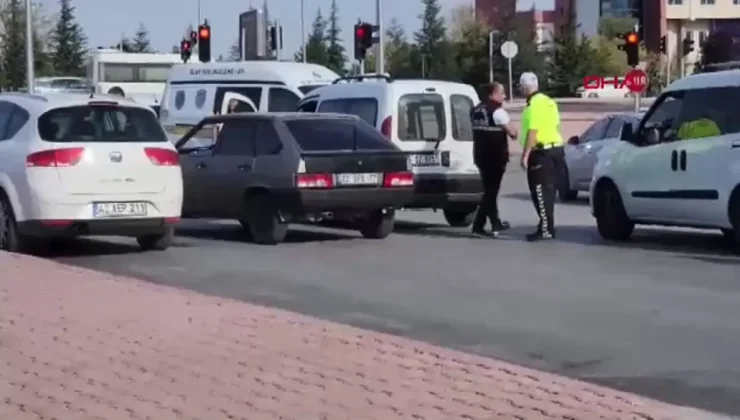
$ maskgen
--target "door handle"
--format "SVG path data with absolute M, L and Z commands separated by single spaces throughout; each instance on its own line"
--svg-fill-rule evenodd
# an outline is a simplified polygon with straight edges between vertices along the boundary
M 678 169 L 678 152 L 674 150 L 671 155 L 671 168 L 674 172 L 675 171 Z
M 680 168 L 682 171 L 686 171 L 687 163 L 687 155 L 685 150 L 683 150 L 680 152 L 679 163 Z
M 199 162 L 196 166 L 195 168 L 198 169 L 203 169 L 207 167 L 207 165 L 203 162 Z
M 242 164 L 237 167 L 238 170 L 243 171 L 250 171 L 252 168 L 252 166 L 248 164 Z

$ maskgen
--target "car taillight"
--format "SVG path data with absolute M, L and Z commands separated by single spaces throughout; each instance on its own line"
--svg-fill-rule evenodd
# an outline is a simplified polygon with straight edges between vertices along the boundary
M 384 119 L 381 125 L 381 134 L 385 136 L 385 137 L 389 139 L 391 138 L 392 118 L 393 117 L 389 116 L 388 117 Z
M 56 149 L 40 151 L 29 155 L 26 158 L 26 167 L 68 167 L 75 166 L 82 159 L 84 152 L 84 148 L 65 148 L 61 149 Z
M 326 189 L 334 187 L 334 178 L 332 174 L 299 174 L 296 178 L 296 185 L 298 188 L 309 189 Z
M 412 172 L 397 172 L 395 173 L 388 173 L 384 175 L 383 186 L 387 188 L 414 186 L 414 176 Z
M 179 166 L 180 163 L 179 158 L 179 154 L 173 150 L 160 148 L 145 148 L 144 150 L 146 155 L 154 165 L 161 166 Z

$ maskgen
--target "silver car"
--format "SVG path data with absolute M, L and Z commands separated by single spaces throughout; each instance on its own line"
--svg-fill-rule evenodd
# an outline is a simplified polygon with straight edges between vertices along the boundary
M 635 128 L 644 114 L 642 113 L 613 114 L 596 121 L 579 136 L 574 136 L 569 139 L 565 147 L 566 172 L 558 190 L 561 201 L 572 201 L 576 199 L 579 191 L 588 191 L 594 168 L 597 162 L 597 153 L 610 143 L 620 141 L 621 133 L 625 123 L 631 123 Z

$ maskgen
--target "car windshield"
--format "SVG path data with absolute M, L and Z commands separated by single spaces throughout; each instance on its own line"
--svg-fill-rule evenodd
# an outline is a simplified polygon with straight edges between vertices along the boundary
M 166 142 L 167 138 L 164 131 L 157 121 L 155 114 L 151 110 L 135 107 L 119 106 L 113 103 L 103 103 L 59 108 L 48 111 L 39 117 L 38 128 L 41 138 L 46 141 L 67 143 L 77 142 Z
M 309 119 L 301 119 L 287 120 L 286 125 L 302 150 L 307 151 L 361 150 L 396 150 L 395 146 L 384 138 L 379 132 L 362 120 L 356 119 L 340 119 L 336 118 L 318 119 L 313 118 Z

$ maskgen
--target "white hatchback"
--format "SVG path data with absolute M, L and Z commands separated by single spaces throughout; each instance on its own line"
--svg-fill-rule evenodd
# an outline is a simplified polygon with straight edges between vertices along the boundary
M 180 219 L 183 195 L 182 178 L 178 154 L 167 138 L 154 113 L 150 108 L 119 98 L 74 94 L 55 93 L 46 95 L 0 94 L 0 251 L 26 252 L 45 239 L 83 235 L 117 235 L 135 237 L 143 250 L 162 250 L 172 245 L 174 226 Z

